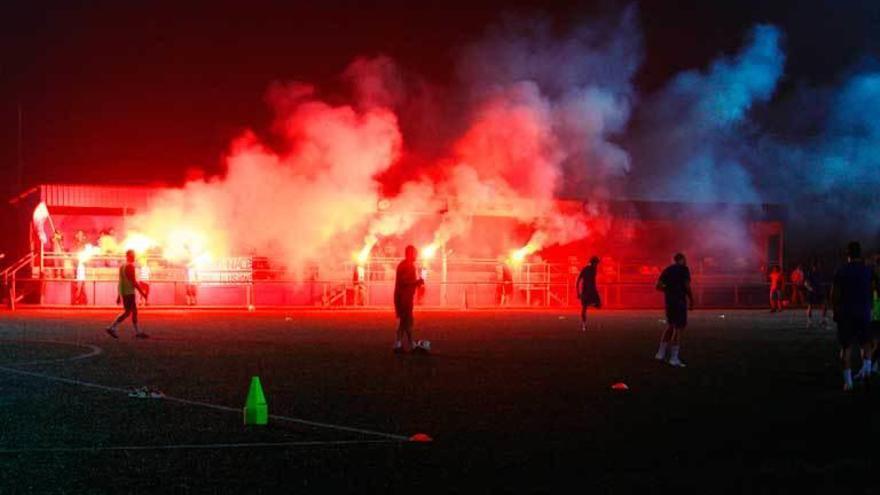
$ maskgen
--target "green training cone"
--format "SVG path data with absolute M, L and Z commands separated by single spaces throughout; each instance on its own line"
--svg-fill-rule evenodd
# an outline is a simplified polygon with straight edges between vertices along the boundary
M 244 425 L 266 425 L 268 422 L 268 407 L 258 375 L 251 378 L 250 386 L 244 410 Z

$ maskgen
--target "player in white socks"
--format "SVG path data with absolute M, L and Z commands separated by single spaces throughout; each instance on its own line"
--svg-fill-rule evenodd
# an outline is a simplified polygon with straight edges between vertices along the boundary
M 656 288 L 664 293 L 667 327 L 662 335 L 658 350 L 655 356 L 656 360 L 664 360 L 674 367 L 685 367 L 685 363 L 680 360 L 680 341 L 681 333 L 687 325 L 687 312 L 693 309 L 693 297 L 690 286 L 691 278 L 684 254 L 678 252 L 674 257 L 674 263 L 666 268 L 660 275 Z

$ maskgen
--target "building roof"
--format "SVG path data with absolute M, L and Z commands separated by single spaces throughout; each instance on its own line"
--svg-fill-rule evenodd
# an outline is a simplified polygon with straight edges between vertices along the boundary
M 611 200 L 592 200 L 567 199 L 557 201 L 557 206 L 562 210 L 569 213 L 581 212 L 590 215 L 609 215 L 614 217 L 647 220 L 695 220 L 717 218 L 734 218 L 751 221 L 785 221 L 785 209 L 780 205 L 768 204 L 702 203 L 632 200 L 619 199 Z M 36 198 L 55 211 L 81 209 L 129 212 L 145 209 L 156 195 L 170 188 L 162 186 L 105 185 L 87 184 L 43 184 L 33 187 L 9 201 L 14 204 L 25 199 L 32 201 Z M 535 211 L 538 203 L 530 200 L 515 200 L 505 199 L 474 214 L 480 216 L 510 216 L 512 210 Z M 431 207 L 435 211 L 419 213 L 441 214 L 457 202 L 453 200 L 439 200 Z M 388 202 L 382 199 L 377 206 L 377 212 L 387 209 Z
M 133 210 L 146 208 L 150 200 L 165 188 L 161 187 L 118 185 L 60 184 L 41 184 L 26 191 L 11 199 L 10 203 L 15 204 L 21 201 L 35 199 L 46 204 L 50 208 L 91 208 Z

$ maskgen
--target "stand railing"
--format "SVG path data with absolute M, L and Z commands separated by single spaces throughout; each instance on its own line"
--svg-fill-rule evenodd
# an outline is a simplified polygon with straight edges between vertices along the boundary
M 27 267 L 31 267 L 35 259 L 35 254 L 30 252 L 2 271 L 3 287 L 8 291 L 9 305 L 11 310 L 15 310 L 16 303 L 19 302 L 25 295 L 19 296 L 17 293 L 17 280 L 18 272 Z
M 337 272 L 323 272 L 324 278 L 296 277 L 284 270 L 253 266 L 252 270 L 228 269 L 201 270 L 195 280 L 189 280 L 185 267 L 151 256 L 147 260 L 152 267 L 148 280 L 138 272 L 138 276 L 151 285 L 150 305 L 159 306 L 241 307 L 280 306 L 354 308 L 361 307 L 389 307 L 393 302 L 394 273 L 392 259 L 374 263 L 358 279 L 352 280 L 353 264 Z M 511 280 L 495 272 L 499 262 L 490 260 L 450 261 L 447 267 L 436 263 L 426 278 L 428 284 L 417 294 L 417 304 L 426 307 L 451 308 L 476 308 L 529 307 L 562 308 L 579 305 L 574 285 L 576 271 L 573 264 L 527 263 L 515 269 Z M 44 253 L 45 266 L 38 279 L 36 269 L 31 275 L 39 287 L 41 305 L 107 307 L 114 305 L 116 283 L 121 256 L 97 255 L 89 261 L 83 273 L 76 271 L 75 256 L 71 253 Z M 698 307 L 759 307 L 767 304 L 767 284 L 750 275 L 703 275 L 698 271 L 692 284 Z M 597 281 L 603 304 L 607 308 L 659 307 L 663 297 L 654 288 L 656 275 L 648 273 L 619 273 L 615 276 L 604 272 Z M 35 255 L 30 253 L 2 272 L 4 282 L 11 293 L 10 307 L 23 299 L 17 292 L 16 275 L 27 266 L 37 267 Z M 74 294 L 89 296 L 77 299 Z

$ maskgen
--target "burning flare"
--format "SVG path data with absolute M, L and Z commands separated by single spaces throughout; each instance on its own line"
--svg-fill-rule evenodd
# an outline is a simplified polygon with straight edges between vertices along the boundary
M 546 234 L 541 231 L 537 231 L 532 236 L 528 243 L 522 247 L 511 252 L 509 256 L 509 261 L 511 264 L 518 265 L 523 263 L 527 257 L 541 249 L 546 238 Z
M 366 264 L 369 259 L 370 254 L 378 239 L 375 235 L 368 235 L 365 239 L 365 243 L 361 250 L 357 252 L 353 253 L 353 258 L 359 266 Z
M 427 261 L 432 260 L 435 256 L 439 247 L 439 246 L 436 242 L 432 242 L 434 243 L 429 244 L 421 249 L 419 255 L 422 260 Z

